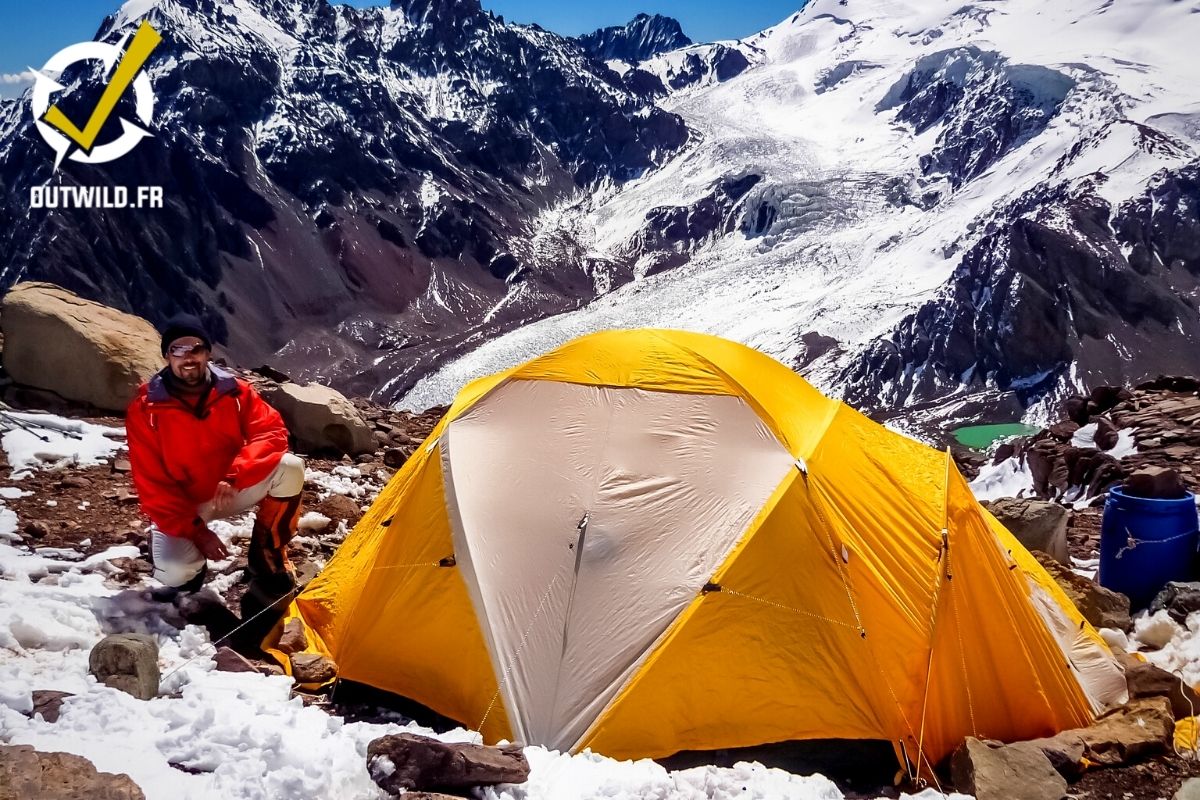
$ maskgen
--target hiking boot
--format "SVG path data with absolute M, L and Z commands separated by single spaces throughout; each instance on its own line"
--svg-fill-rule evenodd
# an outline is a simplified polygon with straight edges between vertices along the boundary
M 165 603 L 176 603 L 180 596 L 198 591 L 202 588 L 208 572 L 208 566 L 206 562 L 197 574 L 186 583 L 178 587 L 168 586 L 160 586 L 150 589 L 150 595 L 153 600 Z

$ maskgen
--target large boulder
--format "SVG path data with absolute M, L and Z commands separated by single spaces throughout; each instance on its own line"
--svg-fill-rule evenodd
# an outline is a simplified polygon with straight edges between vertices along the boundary
M 1048 554 L 1036 550 L 1033 554 L 1074 604 L 1089 623 L 1098 628 L 1113 628 L 1127 632 L 1132 629 L 1129 598 L 1122 594 L 1111 591 L 1088 579 L 1078 575 Z
M 1023 498 L 1001 498 L 988 503 L 988 510 L 1028 549 L 1047 553 L 1063 564 L 1070 565 L 1066 531 L 1069 517 L 1069 509 L 1057 503 Z
M 89 655 L 89 670 L 100 683 L 120 690 L 140 699 L 147 700 L 157 696 L 159 691 L 160 673 L 158 662 L 158 646 L 153 637 L 143 634 L 114 634 L 105 637 L 93 647 Z
M 29 745 L 0 746 L 0 800 L 36 800 L 40 798 L 54 798 L 62 800 L 144 800 L 144 794 L 128 775 L 99 772 L 88 759 L 72 754 L 39 752 Z
M 1077 731 L 1085 746 L 1085 755 L 1091 762 L 1108 766 L 1117 765 L 1167 753 L 1173 744 L 1175 718 L 1170 699 L 1166 697 L 1149 697 L 1130 701 L 1127 705 L 1112 712 L 1088 728 Z
M 261 386 L 260 391 L 265 400 L 280 412 L 299 449 L 308 453 L 333 451 L 344 454 L 355 455 L 375 451 L 377 444 L 373 430 L 350 401 L 335 390 L 312 382 L 303 386 L 290 382 Z
M 27 282 L 17 284 L 4 296 L 0 318 L 4 341 L 3 366 L 15 382 L 53 392 L 69 400 L 90 404 L 104 410 L 123 411 L 142 382 L 148 379 L 163 366 L 159 334 L 146 320 L 81 298 L 67 290 L 49 283 Z
M 1067 793 L 1067 782 L 1038 748 L 1026 746 L 995 746 L 970 736 L 954 753 L 951 760 L 951 771 L 955 786 L 960 791 L 973 795 L 979 800 L 1061 800 Z
M 521 749 L 515 746 L 502 748 L 462 743 L 446 743 L 435 739 L 409 734 L 386 735 L 370 742 L 367 755 L 368 770 L 373 780 L 382 788 L 392 794 L 415 790 L 461 790 L 504 783 L 523 783 L 528 779 L 529 765 Z

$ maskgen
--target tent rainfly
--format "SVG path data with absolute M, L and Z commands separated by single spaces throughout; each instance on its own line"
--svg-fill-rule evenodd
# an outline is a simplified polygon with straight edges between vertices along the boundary
M 384 489 L 320 575 L 300 594 L 288 614 L 303 621 L 310 651 L 333 658 L 340 677 L 401 694 L 482 732 L 484 737 L 629 758 L 815 738 L 888 740 L 909 774 L 926 774 L 967 735 L 1010 741 L 1044 736 L 1090 723 L 1098 713 L 1127 699 L 1123 674 L 1104 642 L 1032 556 L 977 502 L 949 456 L 880 426 L 841 402 L 827 398 L 788 368 L 751 348 L 711 336 L 668 330 L 619 330 L 586 335 L 536 359 L 466 386 L 433 432 Z

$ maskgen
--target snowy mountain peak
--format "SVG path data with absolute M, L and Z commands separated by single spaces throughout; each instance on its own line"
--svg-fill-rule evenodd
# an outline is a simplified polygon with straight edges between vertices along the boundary
M 650 58 L 655 55 L 691 45 L 692 41 L 683 32 L 679 22 L 673 18 L 657 14 L 651 15 L 640 13 L 624 26 L 610 26 L 576 38 L 591 56 L 603 61 L 617 60 L 635 64 Z
M 466 21 L 476 19 L 485 14 L 478 0 L 391 0 L 390 7 L 402 11 L 409 20 L 415 24 L 425 24 L 436 22 Z

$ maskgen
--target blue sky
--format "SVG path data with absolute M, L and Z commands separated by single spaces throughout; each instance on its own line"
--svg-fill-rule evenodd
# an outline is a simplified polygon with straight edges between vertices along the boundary
M 513 22 L 535 22 L 548 29 L 566 35 L 576 35 L 609 25 L 623 24 L 639 12 L 659 13 L 677 18 L 692 40 L 701 41 L 743 37 L 779 22 L 802 5 L 802 0 L 609 0 L 605 2 L 563 2 L 559 0 L 482 0 L 483 6 Z M 92 39 L 104 16 L 121 6 L 121 0 L 16 0 L 0 6 L 0 96 L 15 96 L 23 87 L 24 76 L 18 75 L 27 67 L 39 67 L 55 52 L 68 44 Z M 384 4 L 373 0 L 354 0 L 349 4 L 362 6 Z

